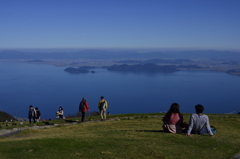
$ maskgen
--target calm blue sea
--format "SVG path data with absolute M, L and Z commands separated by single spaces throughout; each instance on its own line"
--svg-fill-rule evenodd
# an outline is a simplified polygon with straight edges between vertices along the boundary
M 15 115 L 26 118 L 28 113 L 28 109 L 29 105 L 33 105 L 34 107 L 38 107 L 42 114 L 43 119 L 54 118 L 59 106 L 63 106 L 65 113 L 65 117 L 69 114 L 75 114 L 78 110 L 78 105 L 82 97 L 86 97 L 90 107 L 91 111 L 98 111 L 97 106 L 100 96 L 104 96 L 109 103 L 109 107 L 108 111 L 112 114 L 133 113 L 150 113 L 154 112 L 167 111 L 172 103 L 176 102 L 180 104 L 181 112 L 189 113 L 193 113 L 195 104 L 201 104 L 205 106 L 205 113 L 225 113 L 240 110 L 240 76 L 232 76 L 222 72 L 202 71 L 181 71 L 173 73 L 128 73 L 112 72 L 105 69 L 94 69 L 97 73 L 81 74 L 70 74 L 64 71 L 65 67 L 58 67 L 50 65 L 30 64 L 24 63 L 0 62 L 0 110 L 8 113 L 14 116 Z

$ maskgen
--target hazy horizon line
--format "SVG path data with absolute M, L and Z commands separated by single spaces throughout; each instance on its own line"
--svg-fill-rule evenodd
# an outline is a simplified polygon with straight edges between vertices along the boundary
M 105 48 L 93 47 L 87 47 L 85 48 L 0 48 L 0 51 L 14 50 L 15 51 L 37 51 L 50 52 L 55 51 L 53 52 L 66 51 L 75 51 L 92 50 L 98 50 L 115 51 L 134 51 L 142 53 L 146 52 L 159 51 L 168 51 L 166 52 L 175 51 L 211 51 L 227 51 L 236 52 L 240 52 L 240 49 L 214 49 L 208 48 L 210 49 L 202 48 L 139 48 L 111 48 L 103 47 Z

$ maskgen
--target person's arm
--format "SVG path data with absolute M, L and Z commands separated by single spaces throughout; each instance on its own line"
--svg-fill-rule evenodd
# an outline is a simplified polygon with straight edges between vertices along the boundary
M 108 107 L 108 103 L 109 102 L 105 101 L 106 106 L 106 110 Z
M 193 127 L 193 113 L 190 117 L 189 124 L 186 136 L 191 136 L 191 132 Z
M 98 107 L 100 107 L 100 105 L 101 101 L 98 102 Z
M 214 136 L 211 130 L 208 116 L 206 114 L 206 127 L 210 135 L 210 136 Z
M 88 112 L 90 109 L 88 103 L 86 101 L 85 105 Z
M 60 110 L 62 111 L 58 111 L 60 112 L 57 114 L 62 115 L 63 115 L 63 110 Z
M 37 117 L 37 113 L 35 109 L 33 110 L 34 116 L 35 119 Z
M 98 103 L 98 107 L 100 110 L 101 101 L 99 101 Z
M 81 108 L 81 101 L 79 104 L 79 112 L 81 112 L 80 106 Z
M 183 117 L 181 113 L 179 113 L 180 121 L 181 127 L 183 128 L 185 126 L 183 122 Z
M 168 124 L 168 119 L 166 115 L 165 115 L 162 120 L 165 125 Z

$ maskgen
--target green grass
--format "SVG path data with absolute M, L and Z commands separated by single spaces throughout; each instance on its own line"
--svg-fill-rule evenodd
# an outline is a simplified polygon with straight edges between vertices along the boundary
M 37 126 L 41 126 L 48 125 L 48 123 L 53 124 L 61 124 L 65 123 L 80 122 L 81 120 L 81 118 L 68 118 L 66 119 L 62 119 L 50 120 L 52 121 L 45 120 L 44 122 L 40 121 L 39 123 L 29 123 L 28 119 L 26 122 L 21 122 L 24 124 L 20 124 L 20 122 L 13 122 L 17 124 L 18 125 L 12 125 L 12 123 L 10 122 L 8 122 L 8 126 L 7 127 L 5 121 L 4 123 L 0 122 L 0 130 L 4 129 L 8 129 L 17 128 L 28 126 L 30 127 Z M 127 119 L 129 117 L 142 118 L 148 118 L 150 114 L 150 116 L 164 116 L 164 113 L 152 113 L 148 114 L 122 114 L 112 115 L 108 116 L 108 120 L 109 119 L 121 118 L 121 120 Z M 98 121 L 100 120 L 99 116 L 90 116 L 92 117 L 87 117 L 86 121 Z
M 211 125 L 214 125 L 217 129 L 216 138 L 209 137 L 209 135 L 194 135 L 191 137 L 186 137 L 185 134 L 173 134 L 160 132 L 162 124 L 161 117 L 163 114 L 154 113 L 156 114 L 137 114 L 115 115 L 110 117 L 121 119 L 114 121 L 93 122 L 71 125 L 61 125 L 51 128 L 35 130 L 29 129 L 24 131 L 17 135 L 6 138 L 0 138 L 0 159 L 19 158 L 97 158 L 148 158 L 184 158 L 214 158 L 230 158 L 237 153 L 240 152 L 240 124 L 240 115 L 209 115 Z M 189 118 L 189 114 L 184 114 L 184 121 L 188 122 Z M 100 117 L 92 117 L 87 120 L 98 120 Z M 64 122 L 64 120 L 55 122 Z M 78 119 L 70 119 L 74 121 Z M 133 119 L 129 117 L 136 117 Z

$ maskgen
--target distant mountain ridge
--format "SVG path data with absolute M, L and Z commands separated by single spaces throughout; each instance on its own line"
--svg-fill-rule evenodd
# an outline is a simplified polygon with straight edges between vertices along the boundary
M 131 58 L 171 58 L 192 59 L 196 58 L 215 59 L 223 59 L 230 60 L 239 59 L 240 57 L 240 52 L 222 51 L 206 50 L 184 51 L 165 51 L 167 52 L 162 51 L 143 53 L 139 53 L 135 51 L 119 51 L 97 50 L 87 50 L 77 51 L 55 52 L 50 53 L 42 52 L 29 52 L 10 50 L 6 50 L 4 51 L 0 51 L 0 59 L 79 59 L 77 58 L 86 59 L 115 59 L 126 58 L 124 59 Z
M 143 60 L 145 61 L 141 60 L 127 60 L 115 61 L 113 62 L 120 63 L 128 63 L 135 64 L 133 63 L 144 64 L 151 63 L 155 64 L 162 63 L 167 63 L 172 64 L 181 63 L 179 64 L 193 62 L 192 60 L 186 59 L 179 59 L 171 60 L 155 59 L 150 59 L 148 60 Z

